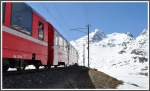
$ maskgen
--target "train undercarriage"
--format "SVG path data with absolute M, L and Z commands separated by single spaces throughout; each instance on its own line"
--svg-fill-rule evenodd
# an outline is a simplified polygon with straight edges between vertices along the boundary
M 16 68 L 17 70 L 18 71 L 25 70 L 25 68 L 29 65 L 33 65 L 34 66 L 36 70 L 38 70 L 40 66 L 44 66 L 44 68 L 49 69 L 53 66 L 56 68 L 61 65 L 64 65 L 62 66 L 66 67 L 65 62 L 59 62 L 58 65 L 52 65 L 50 64 L 46 65 L 42 65 L 41 61 L 39 60 L 33 60 L 21 59 L 7 58 L 3 58 L 3 61 L 2 66 L 3 72 L 9 71 L 7 70 L 10 68 Z

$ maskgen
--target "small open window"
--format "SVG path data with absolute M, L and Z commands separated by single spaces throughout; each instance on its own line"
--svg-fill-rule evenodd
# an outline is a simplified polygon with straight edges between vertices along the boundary
M 38 25 L 38 37 L 40 40 L 44 40 L 44 24 L 41 22 L 39 22 Z

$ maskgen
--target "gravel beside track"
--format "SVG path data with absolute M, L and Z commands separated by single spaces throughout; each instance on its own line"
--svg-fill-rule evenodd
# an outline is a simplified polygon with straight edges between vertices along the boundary
M 63 67 L 47 69 L 33 70 L 19 71 L 21 72 L 15 71 L 3 73 L 2 85 L 3 89 L 65 89 L 69 88 L 71 89 L 76 88 L 85 89 L 104 88 L 110 89 L 111 88 L 116 88 L 118 85 L 124 83 L 112 77 L 111 77 L 106 74 L 93 69 L 90 69 L 86 67 L 78 66 L 69 66 L 71 67 L 67 67 L 63 68 Z

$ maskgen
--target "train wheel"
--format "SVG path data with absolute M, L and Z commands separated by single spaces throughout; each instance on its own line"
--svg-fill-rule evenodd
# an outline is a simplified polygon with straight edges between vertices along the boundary
M 64 65 L 64 67 L 69 67 L 66 65 Z
M 45 65 L 45 69 L 50 69 L 51 67 L 51 65 Z
M 21 70 L 20 66 L 18 69 L 17 67 L 17 71 L 21 71 Z
M 47 69 L 48 68 L 47 65 L 44 65 L 44 69 Z
M 8 70 L 9 66 L 3 66 L 3 72 L 6 72 Z
M 24 60 L 18 59 L 17 59 L 19 63 L 18 63 L 17 67 L 17 71 L 20 71 L 25 70 L 26 65 Z
M 51 67 L 51 65 L 47 65 L 47 68 L 50 69 Z
M 57 65 L 54 65 L 54 68 L 57 68 Z
M 39 65 L 35 65 L 35 67 L 38 71 L 39 69 Z
M 34 65 L 37 70 L 39 70 L 39 68 L 41 64 L 41 62 L 39 61 L 34 64 Z
M 25 70 L 25 66 L 23 67 L 19 67 L 18 66 L 17 71 L 20 71 Z
M 7 71 L 10 65 L 10 63 L 8 59 L 3 59 L 2 64 L 2 71 L 5 72 Z

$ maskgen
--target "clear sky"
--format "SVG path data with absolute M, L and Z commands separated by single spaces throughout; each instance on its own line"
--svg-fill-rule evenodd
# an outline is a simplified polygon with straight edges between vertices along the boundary
M 146 2 L 139 3 L 133 2 L 135 3 L 106 3 L 102 2 L 90 3 L 65 3 L 53 3 L 51 2 L 41 3 L 32 2 L 28 3 L 31 7 L 42 15 L 47 21 L 51 22 L 56 29 L 68 40 L 74 40 L 81 37 L 86 34 L 82 33 L 82 32 L 70 30 L 76 28 L 82 28 L 86 27 L 87 23 L 91 25 L 90 29 L 91 33 L 96 28 L 97 28 L 101 30 L 107 34 L 115 32 L 121 32 L 119 33 L 126 32 L 131 32 L 135 37 L 139 35 L 143 30 L 143 29 L 149 27 L 147 26 L 148 20 L 148 16 L 147 7 L 148 7 Z M 87 31 L 86 29 L 84 30 L 80 30 L 83 31 Z

